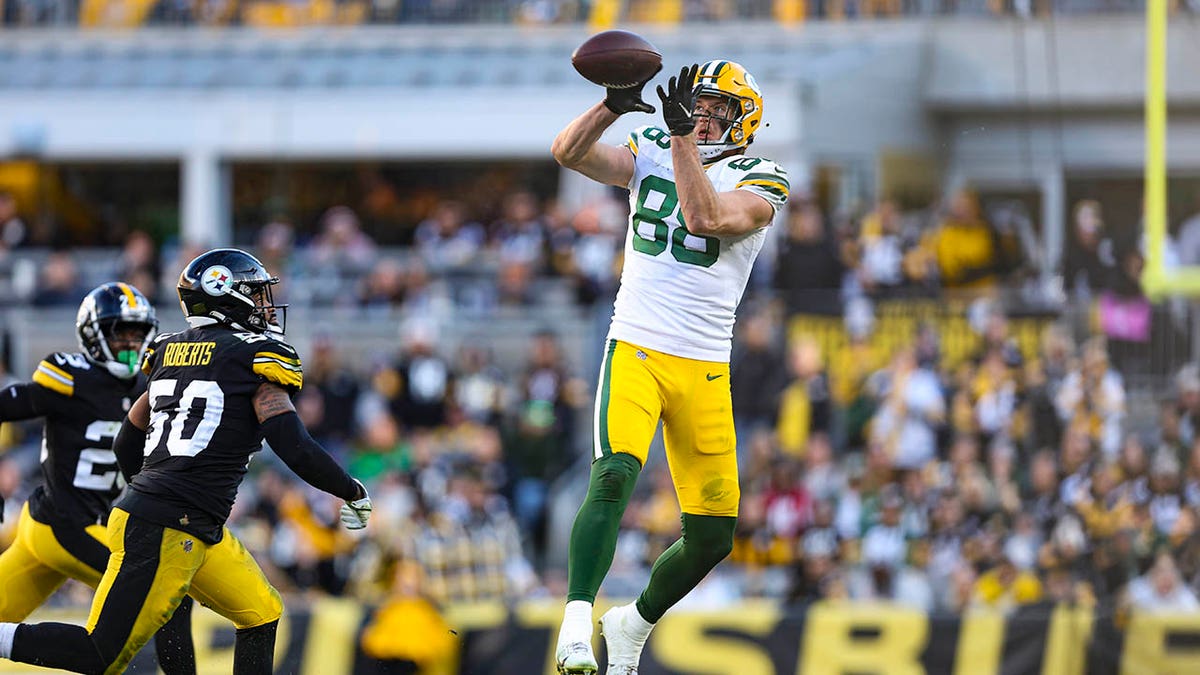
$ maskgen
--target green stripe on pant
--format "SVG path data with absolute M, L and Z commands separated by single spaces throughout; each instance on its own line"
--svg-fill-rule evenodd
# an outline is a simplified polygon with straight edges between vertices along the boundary
M 608 414 L 611 391 L 612 363 L 617 345 L 617 340 L 610 340 L 606 350 L 600 390 L 599 413 L 597 421 L 596 419 L 600 453 L 604 456 L 611 455 L 612 450 L 608 432 Z

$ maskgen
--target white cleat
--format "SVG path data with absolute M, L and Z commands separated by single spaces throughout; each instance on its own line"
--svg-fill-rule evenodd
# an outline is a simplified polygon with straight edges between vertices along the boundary
M 639 640 L 624 628 L 624 615 L 617 606 L 606 612 L 600 619 L 601 633 L 605 641 L 607 652 L 607 664 L 606 675 L 638 675 L 638 667 L 645 642 L 644 638 Z
M 558 646 L 556 653 L 557 672 L 561 675 L 597 675 L 598 665 L 590 644 L 586 642 L 572 642 Z

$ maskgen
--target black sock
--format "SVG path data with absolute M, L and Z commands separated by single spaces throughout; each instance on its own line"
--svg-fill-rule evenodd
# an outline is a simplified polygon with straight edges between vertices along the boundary
M 188 595 L 176 608 L 171 618 L 157 633 L 154 638 L 159 667 L 165 675 L 195 675 L 196 671 L 194 646 L 191 631 L 191 616 L 194 600 Z
M 273 671 L 273 658 L 278 620 L 266 624 L 251 628 L 237 630 L 236 634 L 233 671 L 234 675 L 270 675 Z

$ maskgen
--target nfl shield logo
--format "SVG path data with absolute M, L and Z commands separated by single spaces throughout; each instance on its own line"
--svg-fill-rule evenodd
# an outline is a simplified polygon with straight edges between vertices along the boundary
M 185 553 L 190 553 L 193 549 L 193 540 L 188 539 L 183 542 L 183 549 Z

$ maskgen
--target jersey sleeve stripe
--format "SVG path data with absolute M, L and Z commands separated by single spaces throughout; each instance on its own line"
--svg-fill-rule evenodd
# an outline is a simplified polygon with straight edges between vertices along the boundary
M 253 372 L 268 381 L 298 390 L 302 387 L 303 377 L 302 372 L 286 368 L 278 362 L 271 360 L 267 360 L 261 363 L 257 361 L 252 365 Z
M 760 180 L 765 180 L 780 183 L 786 188 L 790 188 L 790 184 L 786 177 L 777 173 L 750 173 L 742 177 L 741 181 Z
M 39 385 L 63 395 L 72 397 L 74 385 L 72 376 L 51 370 L 52 366 L 47 369 L 48 364 L 43 362 L 35 371 L 32 377 L 33 382 Z
M 151 348 L 147 348 L 143 356 L 141 367 L 141 371 L 146 375 L 150 375 L 152 370 L 152 357 L 155 352 L 155 350 Z
M 636 132 L 631 132 L 629 135 L 626 145 L 627 145 L 634 156 L 637 156 L 639 151 L 638 144 L 637 136 Z
M 273 358 L 261 357 L 256 357 L 252 363 L 259 364 L 274 363 L 282 368 L 296 372 L 303 372 L 302 366 L 290 364 Z
M 301 361 L 297 358 L 287 356 L 272 352 L 258 352 L 254 355 L 255 360 L 262 358 L 267 358 L 274 359 L 282 363 L 298 367 L 301 367 Z
M 45 369 L 50 373 L 57 375 L 64 379 L 69 383 L 73 383 L 73 375 L 66 371 L 54 365 L 48 361 L 44 360 L 39 363 L 38 369 Z
M 762 189 L 783 198 L 787 197 L 789 193 L 788 187 L 775 182 L 761 181 L 741 181 L 735 187 L 736 190 L 744 187 L 754 187 Z

